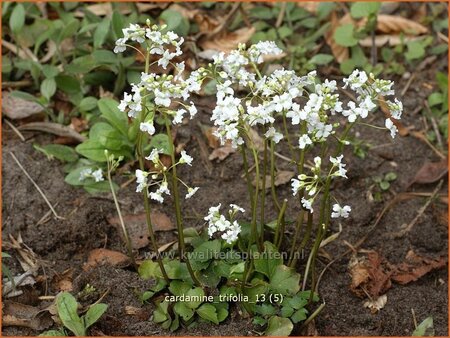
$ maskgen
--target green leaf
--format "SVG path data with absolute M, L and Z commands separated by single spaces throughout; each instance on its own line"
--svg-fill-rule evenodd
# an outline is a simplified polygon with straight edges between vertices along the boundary
M 381 181 L 379 184 L 380 188 L 385 191 L 389 189 L 390 187 L 390 183 L 387 181 Z
M 165 301 L 162 302 L 157 304 L 156 307 L 155 311 L 153 313 L 153 321 L 156 323 L 160 323 L 164 322 L 168 319 L 170 319 L 170 317 L 168 313 L 168 307 L 169 303 Z
M 299 285 L 300 281 L 300 274 L 296 273 L 293 269 L 288 267 L 284 265 L 278 265 L 276 268 L 270 281 L 270 287 L 272 291 L 276 293 L 280 293 L 284 295 L 294 295 L 299 291 L 300 287 Z
M 212 322 L 216 324 L 219 324 L 219 322 L 216 309 L 213 305 L 209 304 L 202 304 L 196 311 L 199 315 L 202 318 L 208 321 Z
M 99 303 L 100 304 L 95 304 L 91 306 L 84 316 L 83 318 L 84 320 L 85 329 L 89 328 L 92 325 L 99 320 L 102 315 L 104 314 L 108 307 L 108 305 L 107 304 Z
M 279 28 L 278 29 L 278 34 L 281 39 L 287 38 L 288 37 L 292 35 L 293 33 L 292 29 L 287 26 L 283 26 Z
M 268 277 L 269 279 L 272 278 L 274 272 L 277 267 L 283 263 L 283 260 L 281 255 L 278 251 L 275 245 L 269 242 L 264 242 L 264 252 L 260 253 L 255 253 L 254 263 L 256 271 L 262 273 Z
M 334 58 L 332 55 L 328 54 L 316 54 L 308 61 L 311 63 L 317 65 L 325 65 L 331 62 Z
M 184 295 L 191 289 L 192 289 L 192 285 L 188 283 L 179 280 L 175 280 L 170 283 L 169 289 L 173 295 L 179 296 Z
M 191 259 L 200 262 L 206 262 L 212 259 L 220 252 L 221 248 L 221 244 L 219 240 L 213 240 L 211 241 L 207 241 L 203 243 L 194 249 L 191 255 Z
M 378 2 L 356 2 L 352 4 L 351 9 L 351 16 L 356 19 L 360 18 L 367 17 L 372 14 L 376 14 L 379 11 L 380 7 L 380 3 Z
M 74 169 L 65 177 L 65 182 L 71 185 L 76 186 L 81 186 L 86 184 L 86 182 L 84 181 L 80 181 L 80 177 L 81 173 L 82 170 L 90 168 L 91 167 L 86 166 L 82 166 Z
M 114 151 L 119 151 L 126 141 L 119 131 L 109 124 L 105 122 L 98 122 L 92 126 L 89 132 L 89 139 L 93 141 L 97 141 L 106 149 Z
M 390 172 L 385 175 L 385 180 L 389 181 L 393 181 L 397 179 L 397 174 L 394 172 Z
M 64 27 L 61 31 L 56 42 L 59 43 L 65 39 L 70 37 L 74 37 L 76 34 L 80 25 L 80 21 L 76 19 L 72 19 L 67 23 L 62 27 Z
M 194 310 L 190 308 L 183 302 L 177 302 L 174 306 L 174 312 L 181 316 L 183 320 L 187 322 L 188 321 L 192 318 L 194 314 Z
M 85 326 L 84 328 L 83 322 L 77 313 L 78 304 L 75 298 L 68 292 L 64 292 L 59 294 L 56 300 L 58 315 L 64 325 L 77 336 L 86 336 Z
M 165 31 L 173 31 L 178 34 L 182 36 L 186 36 L 189 32 L 190 26 L 189 21 L 179 12 L 171 9 L 167 9 L 161 13 L 159 19 L 163 21 L 168 25 Z
M 67 336 L 67 335 L 62 328 L 61 330 L 49 330 L 42 333 L 38 336 L 53 336 L 58 337 Z
M 56 82 L 54 78 L 45 78 L 41 84 L 40 89 L 42 95 L 48 100 L 55 94 L 56 90 Z
M 287 318 L 291 317 L 293 315 L 294 311 L 294 309 L 290 306 L 283 306 L 280 313 L 282 317 Z
M 432 93 L 428 98 L 428 103 L 430 107 L 432 107 L 443 103 L 443 97 L 442 93 L 438 92 L 434 92 L 436 93 Z
M 293 324 L 288 318 L 284 318 L 276 316 L 272 316 L 269 320 L 267 330 L 266 328 L 265 335 L 270 336 L 289 336 L 293 329 Z
M 410 61 L 423 58 L 425 55 L 425 49 L 423 45 L 422 41 L 411 41 L 407 43 L 407 51 L 405 54 L 405 58 L 409 61 Z
M 78 106 L 78 109 L 81 111 L 85 112 L 90 111 L 96 108 L 98 99 L 92 96 L 87 96 L 89 97 L 84 97 L 80 102 Z
M 123 37 L 122 29 L 124 28 L 124 20 L 122 14 L 120 14 L 116 9 L 113 13 L 112 18 L 112 28 L 115 35 L 115 39 L 117 40 L 119 38 Z
M 412 336 L 434 336 L 435 334 L 434 326 L 433 322 L 433 318 L 431 316 L 429 317 L 428 317 L 423 321 L 419 324 L 412 334 Z
M 45 77 L 48 78 L 52 78 L 58 75 L 59 74 L 59 70 L 56 66 L 48 65 L 43 65 L 42 67 L 42 71 Z
M 307 317 L 307 310 L 304 308 L 302 308 L 298 310 L 291 316 L 291 319 L 293 323 L 297 323 L 301 321 L 304 321 Z
M 150 147 L 155 148 L 162 151 L 163 154 L 170 155 L 171 153 L 171 142 L 169 138 L 166 134 L 156 134 L 151 137 L 150 142 Z
M 272 305 L 267 303 L 263 303 L 259 305 L 258 304 L 255 308 L 255 311 L 259 314 L 265 317 L 267 316 L 271 316 L 275 314 L 277 309 Z
M 186 296 L 190 297 L 194 299 L 198 299 L 198 301 L 192 300 L 194 301 L 191 301 L 185 302 L 186 306 L 192 309 L 196 309 L 203 301 L 204 293 L 203 289 L 199 287 L 197 287 L 187 291 Z
M 138 270 L 139 276 L 144 279 L 149 279 L 158 277 L 162 277 L 161 271 L 159 267 L 158 263 L 150 260 L 146 260 L 139 266 Z
M 56 83 L 58 88 L 70 95 L 71 94 L 76 94 L 80 92 L 81 90 L 80 83 L 77 79 L 73 77 L 68 75 L 63 75 L 61 74 L 56 77 L 55 76 Z
M 108 181 L 102 181 L 98 182 L 95 182 L 88 184 L 83 185 L 83 187 L 88 193 L 93 194 L 102 193 L 111 191 L 111 189 L 110 185 Z M 112 182 L 113 188 L 116 193 L 119 189 L 119 187 L 116 183 Z
M 354 36 L 354 25 L 350 23 L 351 24 L 345 24 L 338 27 L 335 31 L 334 36 L 335 42 L 342 46 L 348 47 L 355 46 L 358 42 L 358 41 Z
M 93 39 L 94 43 L 94 48 L 98 48 L 102 46 L 105 41 L 107 36 L 110 29 L 110 20 L 107 18 L 100 23 L 98 25 L 94 33 Z
M 228 310 L 228 303 L 224 302 L 226 303 L 215 303 L 213 304 L 215 307 L 217 311 L 217 317 L 219 322 L 221 322 L 227 318 L 229 313 Z
M 75 148 L 78 153 L 84 156 L 89 159 L 99 162 L 106 162 L 107 160 L 105 154 L 105 146 L 97 140 L 89 140 L 89 139 L 80 144 Z
M 15 34 L 19 32 L 23 27 L 25 22 L 25 9 L 23 5 L 19 3 L 14 7 L 9 20 L 9 25 L 11 29 L 11 31 Z
M 74 149 L 70 147 L 65 145 L 55 144 L 47 144 L 49 145 L 42 146 L 34 145 L 34 146 L 37 150 L 41 151 L 46 155 L 49 157 L 53 157 L 56 158 L 61 161 L 66 162 L 74 162 L 78 160 L 78 155 Z
M 112 99 L 108 98 L 103 98 L 98 101 L 98 106 L 102 115 L 108 122 L 125 136 L 127 136 L 128 124 L 128 119 L 125 113 L 121 112 L 118 108 L 118 102 Z

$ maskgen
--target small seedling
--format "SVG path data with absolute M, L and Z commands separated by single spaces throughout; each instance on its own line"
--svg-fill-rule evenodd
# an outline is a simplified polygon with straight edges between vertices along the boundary
M 100 319 L 107 309 L 107 305 L 102 303 L 95 304 L 89 307 L 85 315 L 80 317 L 78 314 L 78 304 L 74 296 L 67 292 L 63 292 L 57 296 L 56 303 L 58 315 L 64 327 L 71 331 L 76 336 L 87 336 L 87 329 Z M 53 330 L 45 332 L 40 336 L 55 336 L 66 335 L 64 328 L 59 330 Z

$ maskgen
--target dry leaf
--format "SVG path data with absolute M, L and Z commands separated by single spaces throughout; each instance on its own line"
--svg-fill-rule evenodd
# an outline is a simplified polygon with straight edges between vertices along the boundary
M 43 112 L 43 108 L 40 104 L 22 99 L 17 97 L 12 96 L 9 92 L 2 92 L 2 114 L 6 115 L 9 119 L 23 119 Z
M 145 213 L 135 215 L 135 214 L 124 215 L 123 218 L 133 249 L 139 249 L 145 247 L 149 244 L 148 235 L 148 230 Z M 151 219 L 154 231 L 170 231 L 175 229 L 175 227 L 168 216 L 166 214 L 156 211 L 151 211 Z M 123 233 L 121 229 L 120 221 L 118 217 L 111 217 L 107 219 L 110 224 L 115 226 L 123 239 Z
M 73 139 L 79 142 L 83 142 L 87 138 L 80 134 L 71 128 L 57 123 L 49 122 L 32 122 L 34 123 L 29 123 L 21 126 L 17 129 L 21 130 L 40 131 L 45 132 L 64 137 L 74 138 Z
M 275 176 L 275 178 L 274 185 L 277 186 L 283 185 L 289 182 L 295 175 L 296 174 L 292 171 L 278 171 Z
M 208 158 L 211 162 L 212 161 L 217 159 L 219 162 L 224 160 L 225 159 L 231 154 L 235 152 L 237 150 L 230 145 L 225 145 L 225 146 L 214 149 L 211 153 Z
M 371 309 L 373 313 L 375 313 L 380 310 L 386 305 L 387 301 L 387 295 L 383 295 L 373 300 L 368 300 L 364 302 L 364 307 Z
M 206 138 L 208 142 L 208 146 L 211 148 L 215 149 L 219 147 L 220 145 L 220 141 L 218 137 L 214 135 L 214 131 L 215 133 L 217 131 L 217 127 L 211 127 L 209 128 L 202 128 L 202 131 Z
M 416 255 L 414 252 L 409 252 L 407 258 L 407 262 L 402 263 L 394 267 L 395 271 L 392 276 L 392 280 L 400 284 L 406 284 L 417 280 L 431 271 L 437 269 L 443 268 L 447 266 L 447 257 L 441 257 L 437 259 L 433 259 Z
M 248 134 L 250 139 L 248 140 L 250 141 L 248 145 L 250 148 L 254 148 L 259 151 L 263 151 L 264 149 L 264 141 L 263 139 L 254 128 L 250 128 Z
M 317 13 L 320 2 L 314 1 L 316 2 L 305 2 L 301 1 L 303 2 L 297 2 L 297 6 L 303 8 L 309 12 L 315 14 Z
M 400 35 L 377 35 L 375 36 L 375 40 L 374 42 L 376 47 L 381 47 L 385 45 L 394 46 L 413 41 L 421 39 L 420 37 L 413 37 L 405 36 L 401 37 Z M 371 47 L 372 45 L 372 38 L 370 37 L 366 37 L 366 38 L 359 40 L 359 45 L 360 45 L 364 47 Z
M 381 14 L 377 16 L 377 26 L 376 30 L 384 34 L 403 33 L 411 35 L 416 35 L 425 34 L 429 31 L 426 27 L 414 21 L 398 16 Z M 362 20 L 362 26 L 365 20 Z
M 53 283 L 55 284 L 57 290 L 70 292 L 73 290 L 73 286 L 72 282 L 73 278 L 73 268 L 70 268 L 65 271 L 61 274 L 60 275 L 56 275 L 53 279 Z
M 83 270 L 86 271 L 90 270 L 95 267 L 99 265 L 104 265 L 104 264 L 122 268 L 127 266 L 130 264 L 130 260 L 128 256 L 120 252 L 101 248 L 99 249 L 95 249 L 90 252 L 88 258 L 87 262 L 83 266 Z
M 204 50 L 210 49 L 225 52 L 229 52 L 237 48 L 240 43 L 245 43 L 249 41 L 255 31 L 255 27 L 244 27 L 233 32 L 225 32 L 209 38 L 199 42 L 200 47 Z
M 337 14 L 333 11 L 331 15 L 331 20 L 330 18 L 331 25 L 330 29 L 328 31 L 325 35 L 325 40 L 330 47 L 332 53 L 338 62 L 341 63 L 346 60 L 349 59 L 349 49 L 336 43 L 334 39 L 334 35 L 336 28 L 342 24 L 337 18 Z
M 30 328 L 34 330 L 40 331 L 48 328 L 53 325 L 53 322 L 48 311 L 43 311 L 36 307 L 31 306 L 15 302 L 9 301 L 4 301 L 3 306 L 2 326 L 17 326 Z
M 448 171 L 448 160 L 447 159 L 437 162 L 428 162 L 423 165 L 418 171 L 415 176 L 411 184 L 415 183 L 424 184 L 433 183 L 437 181 L 443 177 Z
M 97 16 L 111 16 L 113 12 L 112 4 L 107 2 L 86 6 L 85 9 L 88 10 Z M 165 8 L 167 5 L 167 3 L 161 3 L 155 2 L 157 3 L 137 3 L 135 4 L 138 9 L 140 13 L 146 12 L 146 11 L 158 8 Z M 133 10 L 131 6 L 128 4 L 121 3 L 117 3 L 118 7 L 117 11 L 121 14 L 130 14 Z M 84 17 L 85 15 L 84 10 L 77 10 L 74 14 L 75 17 Z

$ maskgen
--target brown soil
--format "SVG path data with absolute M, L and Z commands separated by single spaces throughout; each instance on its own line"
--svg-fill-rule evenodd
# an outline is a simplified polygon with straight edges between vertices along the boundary
M 40 134 L 24 134 L 29 139 L 23 144 L 8 127 L 4 127 L 2 139 L 3 147 L 2 160 L 3 242 L 9 241 L 9 235 L 17 237 L 20 233 L 24 241 L 39 257 L 44 268 L 38 271 L 47 280 L 27 288 L 25 294 L 13 300 L 44 308 L 51 303 L 37 300 L 37 296 L 57 294 L 52 278 L 70 268 L 74 269 L 73 294 L 78 294 L 88 283 L 97 289 L 85 303 L 90 304 L 107 292 L 102 301 L 109 305 L 106 315 L 92 328 L 91 334 L 146 336 L 171 334 L 149 320 L 153 304 L 142 305 L 136 295 L 152 285 L 152 281 L 142 281 L 133 269 L 101 266 L 87 272 L 81 270 L 90 250 L 101 247 L 126 252 L 116 229 L 107 222 L 107 218 L 116 214 L 113 201 L 108 194 L 96 197 L 65 184 L 62 166 L 58 161 L 50 161 L 41 153 L 34 150 L 32 143 L 43 144 L 52 143 L 52 137 Z M 347 268 L 350 256 L 345 256 L 334 263 L 326 272 L 319 285 L 320 298 L 327 305 L 315 321 L 317 333 L 324 336 L 373 336 L 410 336 L 414 328 L 412 308 L 419 322 L 429 316 L 433 317 L 437 336 L 448 336 L 448 269 L 431 272 L 420 279 L 407 285 L 394 285 L 387 293 L 387 305 L 376 314 L 363 307 L 363 302 L 350 291 L 350 278 Z M 374 148 L 369 150 L 364 160 L 352 155 L 352 147 L 347 147 L 345 154 L 349 179 L 337 184 L 338 199 L 352 206 L 351 217 L 342 222 L 343 231 L 339 238 L 324 249 L 334 259 L 349 248 L 344 241 L 354 245 L 374 223 L 376 216 L 396 193 L 405 191 L 418 170 L 424 162 L 437 159 L 436 155 L 422 142 L 412 137 L 397 137 L 393 142 L 387 132 L 360 128 L 356 129 Z M 390 263 L 401 263 L 410 249 L 419 254 L 433 257 L 446 256 L 448 251 L 447 226 L 439 220 L 439 211 L 447 212 L 447 206 L 435 202 L 430 206 L 408 234 L 395 240 L 390 234 L 411 221 L 425 202 L 424 198 L 415 198 L 396 205 L 388 212 L 361 248 L 379 251 Z M 212 173 L 208 173 L 202 160 L 196 137 L 202 137 L 195 120 L 190 125 L 181 127 L 178 133 L 188 140 L 187 150 L 195 159 L 193 168 L 183 168 L 180 174 L 188 182 L 201 188 L 195 198 L 184 204 L 187 225 L 202 229 L 204 225 L 202 217 L 211 205 L 235 203 L 249 209 L 244 181 L 240 176 L 243 161 L 237 152 L 220 163 L 211 163 Z M 250 319 L 243 319 L 232 306 L 231 316 L 219 326 L 204 324 L 178 330 L 175 335 L 254 335 L 258 333 Z M 423 127 L 420 117 L 410 115 L 427 95 L 421 82 L 417 79 L 403 99 L 405 107 L 404 123 L 419 129 Z M 373 184 L 372 177 L 394 171 L 399 175 L 390 190 L 383 194 L 383 202 L 368 201 L 367 191 Z M 45 193 L 64 220 L 57 220 L 51 217 L 44 224 L 36 225 L 48 210 L 48 205 L 10 157 L 12 151 Z M 141 201 L 132 184 L 118 192 L 124 214 L 140 213 L 144 210 Z M 15 327 L 3 327 L 3 335 L 36 335 L 41 333 L 30 329 Z M 22 272 L 16 258 L 5 260 L 14 274 Z M 125 310 L 126 305 L 143 309 L 141 316 L 126 315 Z M 173 232 L 158 233 L 158 240 L 161 244 L 174 239 Z M 409 190 L 432 192 L 435 184 L 421 186 L 413 185 Z M 173 218 L 169 199 L 167 204 L 153 206 Z M 290 198 L 291 194 L 289 184 L 279 188 L 280 197 Z M 197 119 L 208 125 L 209 114 L 204 110 Z M 273 219 L 275 215 L 269 202 L 267 209 L 267 219 Z M 288 163 L 278 159 L 278 169 L 289 169 Z M 330 261 L 320 257 L 318 272 Z M 374 122 L 380 125 L 382 121 L 381 113 L 375 115 Z M 333 222 L 330 232 L 338 232 L 338 223 Z M 288 218 L 294 219 L 296 211 L 293 207 L 288 214 Z M 294 229 L 288 228 L 289 239 Z M 144 255 L 146 250 L 141 249 L 140 256 Z M 304 262 L 299 262 L 300 272 Z M 445 182 L 443 191 L 447 191 Z

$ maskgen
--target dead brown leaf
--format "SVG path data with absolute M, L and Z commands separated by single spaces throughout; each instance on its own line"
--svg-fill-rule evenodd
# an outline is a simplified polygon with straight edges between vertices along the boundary
M 417 22 L 410 20 L 400 16 L 382 14 L 377 16 L 377 26 L 376 30 L 380 32 L 385 34 L 404 33 L 410 35 L 415 35 L 426 34 L 429 30 L 424 26 Z M 360 24 L 364 25 L 364 19 Z
M 309 12 L 315 14 L 317 13 L 320 2 L 314 2 L 310 1 L 306 2 L 300 1 L 302 2 L 297 2 L 297 6 L 303 8 Z
M 278 171 L 275 176 L 274 185 L 277 186 L 283 185 L 289 182 L 295 175 L 296 174 L 292 171 L 286 171 L 280 170 L 282 171 Z
M 423 184 L 427 184 L 436 182 L 444 176 L 448 171 L 448 160 L 447 159 L 437 162 L 427 162 L 419 169 L 414 178 L 411 184 L 416 183 Z
M 437 259 L 429 258 L 420 256 L 411 251 L 410 251 L 407 256 L 406 262 L 405 262 L 393 267 L 394 271 L 392 275 L 392 280 L 400 284 L 407 284 L 413 281 L 417 280 L 428 273 L 433 270 L 442 268 L 447 266 L 447 257 L 441 257 Z
M 90 270 L 95 267 L 99 265 L 109 265 L 117 267 L 125 267 L 129 265 L 131 261 L 128 256 L 120 252 L 101 248 L 95 249 L 90 252 L 88 258 L 87 262 L 83 266 L 83 270 L 86 271 Z
M 200 47 L 204 50 L 210 49 L 225 52 L 229 52 L 237 48 L 240 43 L 245 43 L 249 41 L 255 31 L 255 27 L 244 27 L 232 32 L 224 32 L 212 37 L 205 38 L 199 42 Z
M 375 46 L 377 47 L 381 47 L 385 45 L 394 46 L 413 41 L 418 40 L 421 38 L 419 37 L 405 36 L 397 35 L 387 35 L 383 34 L 381 35 L 376 35 L 374 41 Z M 371 47 L 373 43 L 371 37 L 366 37 L 366 38 L 359 40 L 359 45 L 363 46 L 364 47 Z
M 325 35 L 325 40 L 330 47 L 332 53 L 338 62 L 341 63 L 346 60 L 349 59 L 349 49 L 336 43 L 334 39 L 334 34 L 338 26 L 342 24 L 338 19 L 336 13 L 333 11 L 330 18 L 331 26 L 327 33 Z
M 258 150 L 259 151 L 263 151 L 264 149 L 264 140 L 258 133 L 255 129 L 251 128 L 250 128 L 248 132 L 249 138 L 249 145 L 247 145 L 251 148 L 254 148 Z
M 65 291 L 69 292 L 73 290 L 73 283 L 72 285 L 73 277 L 73 268 L 70 268 L 65 271 L 61 274 L 57 275 L 53 278 L 53 282 L 56 287 L 57 290 L 61 291 Z
M 2 113 L 9 118 L 14 120 L 19 119 L 23 119 L 35 115 L 42 113 L 44 110 L 40 104 L 22 99 L 17 97 L 12 96 L 9 92 L 4 91 L 2 94 Z
M 52 326 L 53 322 L 50 315 L 48 311 L 43 311 L 36 307 L 15 302 L 9 301 L 4 301 L 3 306 L 2 326 L 15 326 L 31 328 L 31 329 L 39 331 L 44 330 Z
M 225 159 L 231 154 L 237 151 L 236 150 L 236 149 L 229 145 L 230 144 L 223 146 L 213 150 L 209 156 L 208 158 L 211 162 L 212 161 L 217 159 L 219 162 L 224 160 Z
M 213 149 L 215 149 L 219 147 L 220 145 L 220 141 L 218 137 L 214 135 L 214 131 L 215 133 L 217 131 L 217 127 L 211 127 L 207 128 L 202 128 L 202 131 L 208 142 L 208 146 Z
M 387 295 L 383 295 L 373 300 L 368 300 L 365 302 L 364 303 L 364 307 L 366 307 L 372 310 L 372 313 L 375 313 L 382 309 L 386 304 L 387 302 Z
M 17 129 L 22 130 L 40 131 L 45 132 L 64 137 L 70 137 L 79 142 L 83 142 L 86 138 L 86 137 L 80 134 L 71 128 L 57 123 L 49 122 L 33 122 L 21 126 Z
M 135 214 L 124 215 L 123 217 L 124 223 L 127 228 L 128 232 L 133 248 L 137 249 L 145 247 L 149 244 L 148 235 L 148 230 L 145 213 L 134 215 Z M 168 216 L 166 214 L 156 211 L 151 211 L 151 219 L 154 231 L 170 231 L 175 229 L 175 227 Z M 108 217 L 108 222 L 113 225 L 116 226 L 121 236 L 123 236 L 119 219 L 118 217 Z

